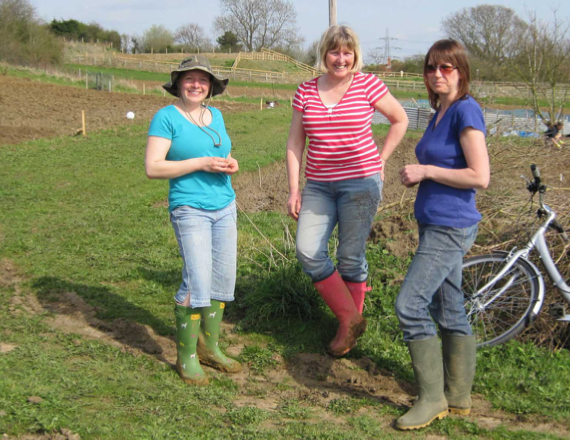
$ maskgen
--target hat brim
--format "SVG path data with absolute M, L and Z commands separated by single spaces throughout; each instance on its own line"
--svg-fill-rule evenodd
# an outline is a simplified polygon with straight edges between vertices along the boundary
M 229 79 L 217 77 L 206 69 L 200 66 L 196 66 L 185 69 L 177 70 L 171 72 L 171 76 L 170 81 L 162 86 L 167 92 L 176 97 L 180 97 L 178 88 L 177 84 L 178 76 L 182 73 L 193 70 L 200 70 L 205 72 L 209 74 L 211 79 L 212 88 L 212 92 L 210 95 L 210 97 L 222 94 L 229 83 Z

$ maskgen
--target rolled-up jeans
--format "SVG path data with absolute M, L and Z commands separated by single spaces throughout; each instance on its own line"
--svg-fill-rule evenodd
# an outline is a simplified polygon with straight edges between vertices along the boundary
M 383 183 L 378 173 L 369 177 L 328 182 L 307 181 L 302 193 L 302 203 L 298 221 L 296 244 L 297 256 L 304 270 L 311 278 L 314 283 L 324 280 L 333 274 L 335 267 L 328 253 L 328 242 L 335 227 L 338 222 L 338 245 L 336 255 L 338 262 L 337 268 L 343 279 L 352 282 L 364 282 L 368 276 L 368 265 L 365 257 L 366 243 L 374 217 L 381 199 Z
M 470 336 L 472 332 L 466 313 L 462 288 L 462 266 L 463 258 L 473 244 L 477 235 L 478 224 L 465 228 L 455 228 L 419 223 L 419 245 L 402 285 L 395 304 L 396 312 L 405 341 L 426 339 L 437 335 L 436 322 L 441 331 L 448 334 Z
M 226 207 L 219 210 L 212 211 L 185 206 L 180 206 L 172 211 L 170 217 L 176 236 L 183 261 L 182 282 L 174 298 L 177 303 L 183 304 L 190 294 L 190 299 L 189 303 L 192 308 L 210 306 L 210 299 L 226 302 L 233 301 L 236 277 L 237 243 L 237 230 L 236 223 L 237 217 L 235 200 Z

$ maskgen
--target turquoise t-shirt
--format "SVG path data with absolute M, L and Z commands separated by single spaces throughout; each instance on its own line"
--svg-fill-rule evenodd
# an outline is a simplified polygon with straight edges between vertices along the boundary
M 224 122 L 221 112 L 216 108 L 208 107 L 212 114 L 212 121 L 209 127 L 213 128 L 221 137 L 221 147 L 216 147 L 211 137 L 189 121 L 180 113 L 173 104 L 158 111 L 153 118 L 150 125 L 148 136 L 156 136 L 171 140 L 171 145 L 166 157 L 168 161 L 178 161 L 202 157 L 220 157 L 227 158 L 231 150 L 231 141 L 226 131 Z M 207 210 L 220 210 L 229 205 L 235 198 L 235 193 L 231 185 L 231 176 L 221 173 L 212 173 L 204 171 L 197 171 L 177 178 L 169 179 L 169 212 L 180 206 L 187 206 Z M 206 128 L 205 129 L 219 144 L 219 136 L 213 131 Z

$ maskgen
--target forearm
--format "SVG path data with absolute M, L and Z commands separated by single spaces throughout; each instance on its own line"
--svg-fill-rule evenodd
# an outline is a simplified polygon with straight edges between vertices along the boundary
M 298 190 L 299 186 L 300 175 L 300 171 L 302 163 L 302 159 L 303 149 L 299 150 L 300 149 L 290 148 L 288 145 L 286 156 L 286 165 L 288 178 L 288 182 L 289 192 L 296 190 Z
M 424 165 L 425 178 L 422 180 L 432 180 L 448 186 L 460 189 L 482 189 L 487 188 L 489 180 L 488 175 L 470 168 L 458 169 L 450 169 L 438 167 L 431 165 Z
M 406 132 L 408 125 L 408 119 L 406 119 L 392 124 L 387 135 L 382 149 L 380 153 L 380 156 L 383 161 L 387 161 L 397 146 L 403 138 Z
M 203 158 L 195 158 L 181 161 L 158 160 L 154 161 L 147 161 L 146 166 L 146 173 L 148 178 L 153 179 L 173 179 L 188 174 L 203 170 Z

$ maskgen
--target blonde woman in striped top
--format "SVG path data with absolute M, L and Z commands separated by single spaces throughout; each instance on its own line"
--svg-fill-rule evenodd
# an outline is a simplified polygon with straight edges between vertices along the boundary
M 366 320 L 361 316 L 367 287 L 368 267 L 365 256 L 366 242 L 374 216 L 380 203 L 386 162 L 404 135 L 408 124 L 406 113 L 381 80 L 371 74 L 361 74 L 363 62 L 357 35 L 349 26 L 332 26 L 323 34 L 319 46 L 319 68 L 327 73 L 300 85 L 293 101 L 293 116 L 287 146 L 287 164 L 289 191 L 288 214 L 298 222 L 297 237 L 297 256 L 305 271 L 311 278 L 317 290 L 339 321 L 338 332 L 329 347 L 329 353 L 335 356 L 342 356 L 355 347 L 357 338 L 366 330 Z M 386 116 L 392 125 L 380 151 L 372 136 L 371 122 L 375 109 Z M 337 252 L 338 264 L 336 268 L 328 254 L 328 242 L 337 223 L 339 240 Z M 307 182 L 301 194 L 298 186 L 306 138 L 309 140 L 305 171 Z

